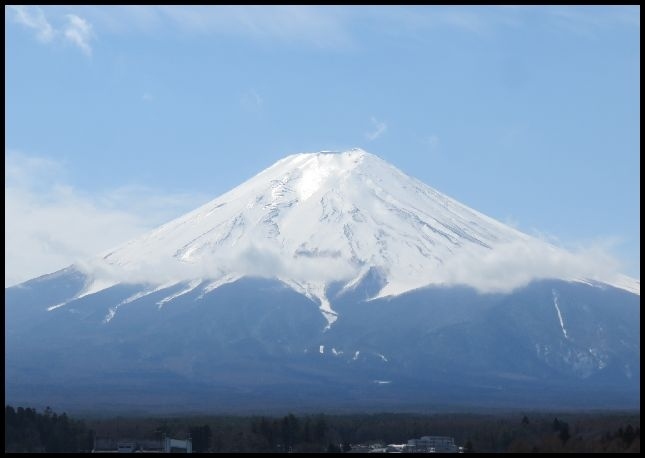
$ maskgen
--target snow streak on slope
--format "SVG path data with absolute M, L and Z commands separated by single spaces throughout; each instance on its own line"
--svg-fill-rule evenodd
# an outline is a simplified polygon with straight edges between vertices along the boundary
M 157 302 L 158 308 L 161 309 L 165 303 L 169 302 L 175 299 L 192 291 L 202 283 L 202 279 L 197 279 L 188 283 L 187 287 L 178 292 L 164 298 Z
M 112 278 L 102 278 L 100 275 L 96 277 L 95 273 L 91 273 L 87 280 L 85 285 L 81 292 L 64 302 L 48 307 L 47 306 L 47 311 L 52 311 L 64 306 L 73 301 L 96 293 L 116 285 L 118 281 Z
M 552 290 L 553 298 L 554 305 L 556 310 L 560 326 L 564 336 L 567 340 L 569 337 L 566 329 L 564 323 L 561 312 L 559 306 L 559 298 L 557 292 L 554 290 Z
M 108 312 L 106 316 L 103 321 L 106 325 L 108 323 L 115 317 L 118 310 L 121 306 L 128 304 L 144 297 L 148 295 L 167 288 L 174 285 L 170 284 L 163 284 L 156 287 L 147 289 L 130 296 L 114 306 L 109 308 Z
M 324 292 L 331 282 L 355 283 L 373 266 L 383 273 L 385 285 L 377 296 L 395 295 L 431 284 L 466 284 L 483 291 L 508 291 L 538 278 L 589 279 L 604 281 L 613 273 L 596 270 L 595 263 L 531 237 L 465 206 L 402 172 L 379 158 L 356 148 L 342 153 L 298 154 L 286 157 L 239 186 L 201 207 L 107 253 L 95 266 L 114 281 L 166 283 L 210 279 L 215 286 L 243 276 L 259 276 L 279 279 L 317 300 L 330 326 L 337 317 Z
M 218 278 L 218 279 L 210 283 L 203 288 L 202 292 L 197 299 L 201 299 L 207 294 L 223 285 L 231 283 L 237 280 L 242 277 L 240 275 L 232 274 L 228 274 Z

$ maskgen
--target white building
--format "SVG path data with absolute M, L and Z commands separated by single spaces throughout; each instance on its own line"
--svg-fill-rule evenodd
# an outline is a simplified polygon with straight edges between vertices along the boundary
M 441 436 L 422 436 L 421 438 L 408 440 L 406 451 L 432 453 L 432 452 L 443 453 L 456 453 L 460 450 L 456 445 L 453 437 Z

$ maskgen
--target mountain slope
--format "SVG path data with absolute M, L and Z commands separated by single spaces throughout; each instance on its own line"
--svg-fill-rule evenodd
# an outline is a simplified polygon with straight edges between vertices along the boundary
M 465 206 L 407 175 L 375 156 L 358 149 L 342 153 L 297 154 L 285 158 L 234 189 L 199 208 L 108 253 L 92 268 L 115 279 L 92 285 L 91 292 L 125 279 L 143 281 L 159 285 L 208 277 L 215 286 L 247 275 L 277 278 L 319 301 L 323 312 L 331 324 L 336 318 L 324 293 L 325 287 L 336 280 L 351 286 L 373 267 L 383 272 L 385 282 L 377 297 L 395 295 L 431 284 L 467 284 L 485 292 L 510 290 L 527 284 L 535 278 L 593 279 L 617 285 L 619 278 L 614 275 L 598 275 L 596 262 L 592 268 L 585 260 L 520 232 Z M 638 282 L 626 287 L 624 278 L 621 286 L 639 292 Z
M 520 406 L 635 407 L 640 400 L 640 282 L 599 268 L 594 260 L 551 246 L 464 206 L 361 149 L 341 153 L 300 154 L 287 157 L 215 200 L 95 259 L 5 290 L 6 347 L 4 392 L 8 400 L 76 407 L 173 410 L 185 408 L 255 409 L 266 408 L 423 408 L 465 405 L 516 407 Z

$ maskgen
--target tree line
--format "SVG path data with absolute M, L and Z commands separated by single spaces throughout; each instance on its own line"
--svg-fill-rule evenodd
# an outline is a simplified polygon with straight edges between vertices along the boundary
M 58 415 L 48 408 L 41 412 L 29 408 L 5 406 L 5 451 L 58 452 L 75 452 L 92 450 L 94 437 L 107 437 L 119 440 L 127 439 L 160 441 L 164 435 L 180 439 L 191 436 L 195 452 L 344 452 L 359 444 L 376 444 L 405 443 L 409 439 L 427 435 L 450 436 L 468 452 L 640 452 L 640 413 L 556 413 L 535 412 L 500 414 L 343 414 L 289 414 L 282 416 L 241 416 L 125 417 L 72 419 L 64 413 Z
M 15 409 L 11 406 L 5 406 L 5 452 L 45 452 L 49 453 L 89 451 L 92 447 L 93 437 L 82 421 L 70 419 L 65 413 L 58 415 L 48 407 L 41 413 L 32 408 L 19 407 Z

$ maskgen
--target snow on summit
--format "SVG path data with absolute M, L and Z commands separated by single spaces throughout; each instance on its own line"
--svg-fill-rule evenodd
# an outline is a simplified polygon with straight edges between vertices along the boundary
M 507 291 L 526 284 L 535 278 L 591 279 L 611 283 L 613 273 L 593 270 L 589 261 L 529 236 L 471 209 L 404 173 L 376 156 L 358 148 L 343 152 L 302 153 L 286 157 L 235 188 L 199 208 L 113 250 L 91 264 L 92 277 L 115 276 L 122 281 L 144 281 L 156 284 L 201 279 L 217 280 L 253 276 L 277 278 L 320 303 L 321 310 L 330 324 L 337 318 L 325 295 L 325 288 L 331 282 L 340 281 L 352 286 L 373 267 L 384 276 L 384 286 L 377 296 L 395 295 L 431 284 L 466 284 L 483 291 Z

